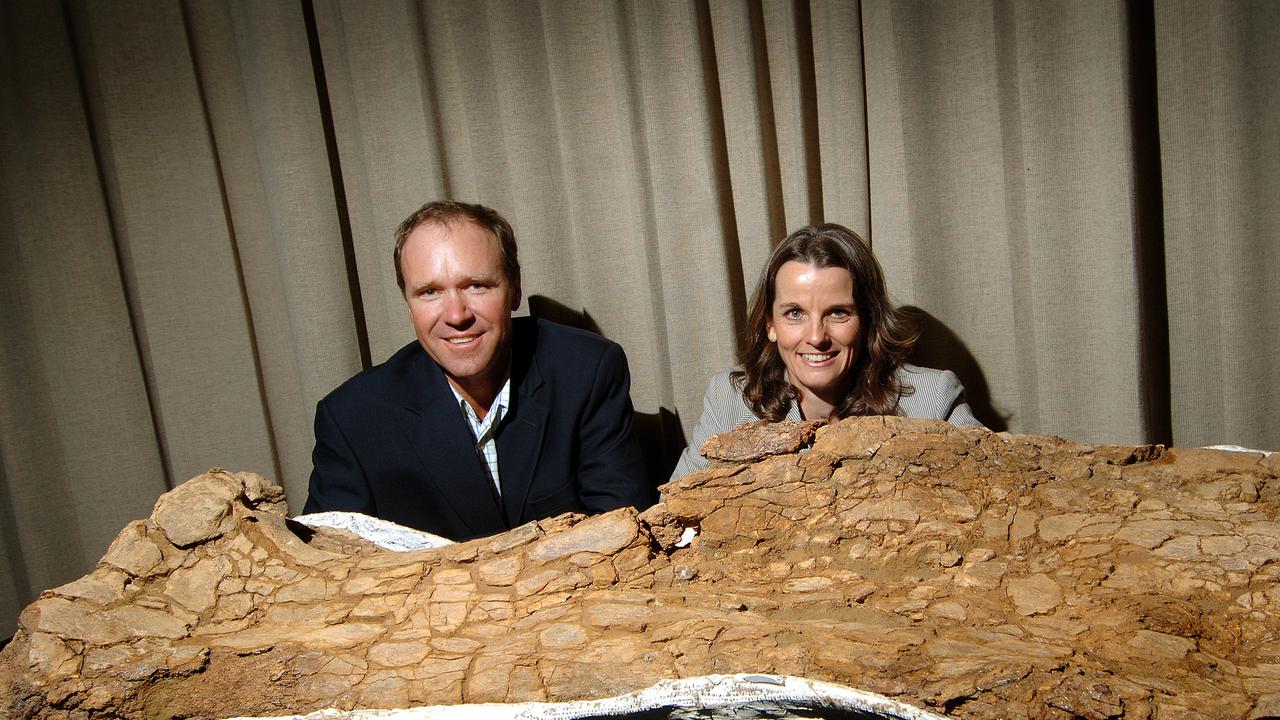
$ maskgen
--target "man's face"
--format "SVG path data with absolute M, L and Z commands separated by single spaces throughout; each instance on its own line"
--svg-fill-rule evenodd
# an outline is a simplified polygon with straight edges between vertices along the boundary
M 489 232 L 469 219 L 461 218 L 445 224 L 427 222 L 413 230 L 406 239 L 401 252 L 401 265 L 409 314 L 419 341 L 428 354 L 442 367 L 448 379 L 459 389 L 469 394 L 495 392 L 506 374 L 511 338 L 511 312 L 519 306 L 519 294 L 504 274 L 498 240 Z

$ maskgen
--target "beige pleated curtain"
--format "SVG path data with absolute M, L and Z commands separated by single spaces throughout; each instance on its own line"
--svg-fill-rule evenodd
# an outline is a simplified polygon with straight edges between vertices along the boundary
M 695 422 L 706 378 L 733 362 L 749 292 L 772 245 L 798 226 L 822 220 L 847 224 L 871 239 L 898 303 L 914 306 L 927 332 L 921 360 L 959 371 L 983 420 L 997 428 L 1107 442 L 1233 443 L 1280 450 L 1280 3 L 1272 2 L 585 2 L 65 2 L 3 0 L 0 21 L 0 570 L 0 635 L 35 593 L 85 573 L 126 521 L 146 516 L 159 493 L 212 465 L 260 472 L 283 483 L 296 511 L 305 497 L 315 402 L 344 379 L 413 339 L 389 263 L 393 227 L 424 200 L 446 197 L 487 203 L 508 216 L 520 237 L 528 311 L 571 320 L 622 343 L 649 452 L 657 473 Z

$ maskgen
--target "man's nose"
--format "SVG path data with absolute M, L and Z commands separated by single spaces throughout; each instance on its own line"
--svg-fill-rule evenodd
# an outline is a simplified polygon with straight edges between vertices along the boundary
M 460 292 L 448 292 L 445 299 L 444 318 L 447 323 L 451 325 L 465 325 L 472 319 L 472 313 L 465 297 Z

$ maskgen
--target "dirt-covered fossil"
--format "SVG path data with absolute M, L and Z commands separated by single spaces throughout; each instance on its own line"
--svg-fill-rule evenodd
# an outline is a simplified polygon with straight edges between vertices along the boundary
M 663 679 L 727 673 L 768 673 L 824 680 L 876 692 L 929 710 L 964 718 L 1263 718 L 1280 712 L 1280 456 L 1152 446 L 1104 446 L 892 417 L 851 419 L 818 429 L 808 449 L 809 433 L 778 426 L 772 456 L 742 465 L 723 461 L 664 487 L 664 502 L 640 514 L 626 509 L 594 517 L 562 516 L 489 538 L 432 550 L 390 552 L 335 530 L 307 530 L 285 519 L 281 490 L 254 474 L 211 470 L 161 497 L 151 518 L 127 525 L 92 574 L 45 593 L 21 614 L 19 631 L 0 655 L 0 715 L 19 718 L 229 717 L 339 708 L 589 699 L 636 691 Z M 764 445 L 758 429 L 717 440 L 720 457 L 757 457 L 734 442 Z

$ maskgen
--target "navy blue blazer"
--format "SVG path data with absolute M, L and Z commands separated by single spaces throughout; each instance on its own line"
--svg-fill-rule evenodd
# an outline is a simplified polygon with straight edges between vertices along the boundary
M 632 433 L 633 408 L 629 395 L 629 373 L 623 348 L 599 335 L 533 318 L 514 318 L 512 345 L 512 386 L 509 409 L 497 431 L 501 500 L 497 498 L 456 400 L 439 365 L 414 340 L 386 361 L 353 377 L 319 402 L 315 414 L 315 444 L 306 513 L 338 510 L 360 512 L 456 540 L 488 536 L 534 520 L 569 512 L 598 513 L 625 506 L 646 507 L 653 500 L 641 453 Z

